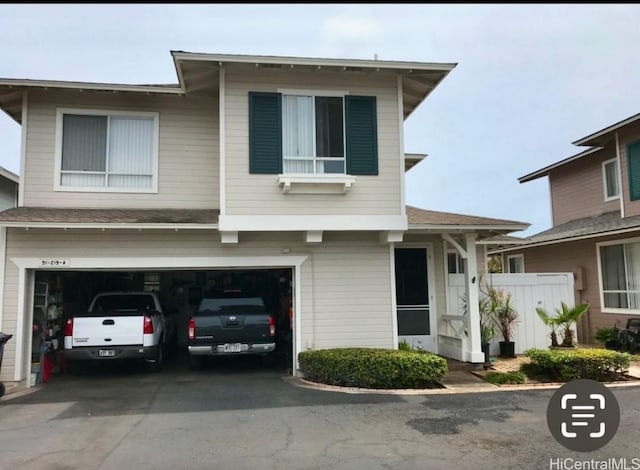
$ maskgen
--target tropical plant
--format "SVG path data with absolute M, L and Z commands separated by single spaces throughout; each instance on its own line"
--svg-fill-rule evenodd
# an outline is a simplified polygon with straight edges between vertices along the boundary
M 551 347 L 559 347 L 557 336 L 557 327 L 556 318 L 549 315 L 544 309 L 540 308 L 536 308 L 536 312 L 545 325 L 551 329 L 550 337 L 551 341 Z
M 594 338 L 597 342 L 602 344 L 606 346 L 610 342 L 617 340 L 618 336 L 618 330 L 613 327 L 603 327 L 597 329 L 595 333 Z
M 505 343 L 512 342 L 515 324 L 518 321 L 519 315 L 513 302 L 511 294 L 505 293 L 503 289 L 496 289 L 492 287 L 488 287 L 484 293 L 485 293 L 493 319 Z
M 566 347 L 574 347 L 574 334 L 573 327 L 582 316 L 589 309 L 589 304 L 585 303 L 571 307 L 561 301 L 561 308 L 555 310 L 556 314 L 554 318 L 550 316 L 545 309 L 540 308 L 536 308 L 536 311 L 544 323 L 552 327 L 552 336 L 556 328 L 560 328 L 563 338 L 562 342 L 559 346 Z M 556 337 L 555 345 L 552 337 L 552 346 L 558 346 Z
M 487 297 L 482 297 L 479 301 L 480 327 L 481 343 L 484 344 L 488 343 L 496 337 L 497 333 L 493 313 L 491 309 L 491 303 Z

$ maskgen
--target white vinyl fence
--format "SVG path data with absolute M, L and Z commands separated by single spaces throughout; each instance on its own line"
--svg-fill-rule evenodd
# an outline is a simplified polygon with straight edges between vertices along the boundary
M 484 274 L 481 279 L 482 285 L 488 284 L 498 289 L 502 289 L 511 296 L 520 317 L 516 324 L 514 337 L 516 354 L 521 354 L 526 350 L 532 348 L 541 348 L 546 349 L 550 344 L 550 329 L 541 321 L 536 312 L 536 308 L 544 308 L 551 314 L 555 314 L 555 309 L 561 307 L 561 302 L 574 306 L 574 281 L 572 273 L 526 273 L 522 274 Z M 461 315 L 461 298 L 465 295 L 464 274 L 449 274 L 448 305 L 448 314 Z M 491 355 L 497 355 L 499 351 L 498 343 L 502 338 L 499 334 L 491 344 Z

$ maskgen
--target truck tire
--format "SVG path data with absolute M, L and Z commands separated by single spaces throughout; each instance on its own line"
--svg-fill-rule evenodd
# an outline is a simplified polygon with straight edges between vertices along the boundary
M 162 345 L 159 345 L 155 356 L 153 360 L 147 362 L 147 367 L 150 372 L 156 373 L 161 371 L 163 367 L 164 360 L 164 356 L 163 349 Z
M 203 358 L 199 356 L 195 356 L 190 354 L 188 358 L 188 365 L 190 370 L 194 371 L 202 369 L 203 363 Z

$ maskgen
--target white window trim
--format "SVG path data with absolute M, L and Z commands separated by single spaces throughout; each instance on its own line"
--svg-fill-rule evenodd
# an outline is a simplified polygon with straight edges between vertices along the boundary
M 613 158 L 602 162 L 603 186 L 604 194 L 604 198 L 605 202 L 616 200 L 620 198 L 621 184 L 619 176 L 619 170 L 617 166 L 615 173 L 618 186 L 618 194 L 615 196 L 607 196 L 607 177 L 606 168 L 608 164 L 614 163 L 618 165 L 618 161 L 617 158 Z
M 508 273 L 512 273 L 511 271 L 510 260 L 519 258 L 521 259 L 522 269 L 522 273 L 526 273 L 524 259 L 524 254 L 515 254 L 513 255 L 508 255 L 507 258 L 507 271 Z M 514 273 L 517 274 L 519 273 Z
M 626 309 L 605 307 L 602 271 L 602 264 L 600 251 L 600 247 L 605 246 L 624 244 L 638 242 L 640 242 L 640 237 L 633 237 L 633 238 L 613 240 L 596 243 L 596 247 L 598 279 L 598 285 L 600 300 L 600 308 L 602 313 L 621 314 L 627 315 L 632 314 L 636 315 L 640 313 L 640 309 Z M 626 262 L 625 264 L 625 273 L 626 271 Z
M 54 191 L 65 192 L 86 192 L 109 193 L 158 193 L 159 149 L 159 112 L 144 112 L 97 109 L 73 108 L 56 108 L 56 117 L 55 154 L 54 187 Z M 153 118 L 154 122 L 153 149 L 152 148 L 153 168 L 152 183 L 150 188 L 124 188 L 102 187 L 83 187 L 65 186 L 61 185 L 62 148 L 63 118 L 65 114 L 114 117 L 123 116 Z
M 314 129 L 316 124 L 315 117 L 315 97 L 339 97 L 343 99 L 343 127 L 344 173 L 305 173 L 302 175 L 312 175 L 319 180 L 311 183 L 304 181 L 294 181 L 300 185 L 308 184 L 322 184 L 325 182 L 319 179 L 325 179 L 327 183 L 334 184 L 336 175 L 344 177 L 348 177 L 347 169 L 346 150 L 346 118 L 345 120 L 346 103 L 345 96 L 349 95 L 349 91 L 331 90 L 291 89 L 277 89 L 277 92 L 284 96 L 301 96 L 314 98 L 314 115 L 313 117 Z M 333 191 L 309 192 L 313 190 L 289 191 L 285 182 L 283 189 L 283 193 L 294 193 L 319 194 L 336 193 Z M 315 156 L 316 149 L 315 132 L 313 145 L 314 147 L 314 156 L 312 159 L 307 157 L 300 158 L 300 160 L 314 160 L 314 170 L 316 161 L 325 159 Z M 281 184 L 280 177 L 297 177 L 301 174 L 289 173 L 284 173 L 278 177 L 278 184 Z M 355 182 L 355 176 L 352 181 L 347 185 L 345 181 L 343 194 L 347 193 L 350 189 L 353 182 Z M 284 167 L 284 151 L 282 157 L 283 169 Z M 284 125 L 282 131 L 284 135 Z

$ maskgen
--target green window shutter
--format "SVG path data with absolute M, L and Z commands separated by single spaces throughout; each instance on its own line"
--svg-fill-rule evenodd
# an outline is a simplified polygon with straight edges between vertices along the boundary
M 377 121 L 376 104 L 376 97 L 346 95 L 345 100 L 346 154 L 346 161 L 347 173 L 353 175 L 378 175 Z
M 640 142 L 638 142 L 627 146 L 627 155 L 629 171 L 629 176 L 630 200 L 636 200 L 640 199 Z
M 254 174 L 278 174 L 282 172 L 282 113 L 281 94 L 275 93 L 249 92 L 249 173 Z

